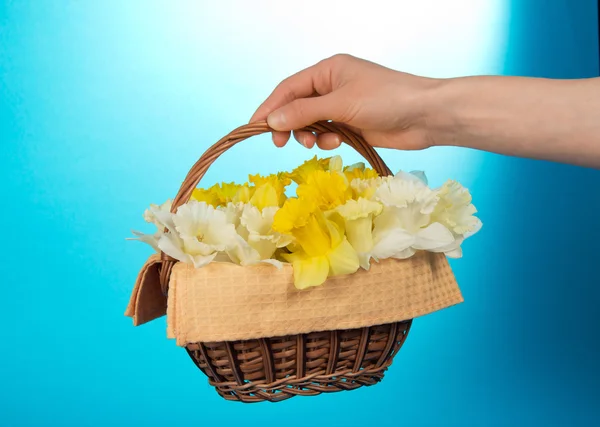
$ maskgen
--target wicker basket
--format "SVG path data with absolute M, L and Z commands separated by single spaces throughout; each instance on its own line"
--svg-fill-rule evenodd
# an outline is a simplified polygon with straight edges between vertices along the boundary
M 412 321 L 408 319 L 400 322 L 348 330 L 321 331 L 282 337 L 259 337 L 245 341 L 201 342 L 186 345 L 187 352 L 200 370 L 208 376 L 210 383 L 224 399 L 244 402 L 281 401 L 298 395 L 311 396 L 326 392 L 350 390 L 375 384 L 380 381 L 407 337 Z M 243 126 L 235 130 L 208 149 L 190 170 L 173 202 L 172 211 L 188 201 L 192 193 L 212 163 L 224 152 L 239 142 L 253 136 L 272 131 L 264 121 Z M 316 133 L 335 132 L 342 135 L 344 142 L 359 152 L 381 176 L 391 175 L 390 171 L 376 151 L 359 136 L 347 129 L 330 122 L 318 122 L 302 130 Z M 167 296 L 170 274 L 177 261 L 161 253 L 160 282 L 162 292 Z

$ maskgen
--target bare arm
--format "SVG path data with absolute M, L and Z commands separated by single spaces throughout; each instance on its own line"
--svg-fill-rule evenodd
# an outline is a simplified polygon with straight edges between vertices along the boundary
M 600 79 L 560 80 L 492 76 L 470 77 L 447 79 L 432 79 L 395 71 L 367 61 L 345 55 L 336 55 L 296 74 L 280 84 L 254 114 L 251 121 L 267 119 L 271 127 L 279 131 L 273 134 L 275 145 L 284 146 L 290 136 L 289 132 L 319 120 L 332 120 L 345 124 L 363 135 L 368 142 L 374 146 L 409 150 L 446 145 L 460 146 L 515 156 L 537 158 L 600 168 Z M 316 135 L 299 132 L 294 136 L 310 149 L 316 142 L 321 148 L 332 149 L 340 144 L 340 136 L 331 134 Z
M 600 167 L 600 78 L 575 80 L 559 80 L 513 77 L 468 77 L 447 80 L 433 96 L 428 125 L 436 135 L 434 139 L 440 145 L 455 145 L 515 156 L 543 159 L 595 167 Z

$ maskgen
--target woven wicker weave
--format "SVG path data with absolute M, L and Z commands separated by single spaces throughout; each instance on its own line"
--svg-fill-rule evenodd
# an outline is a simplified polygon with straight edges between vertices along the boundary
M 350 330 L 327 331 L 282 337 L 258 337 L 252 340 L 231 342 L 199 343 L 187 345 L 187 351 L 199 369 L 207 375 L 210 383 L 225 399 L 245 402 L 280 401 L 298 395 L 310 396 L 322 393 L 349 390 L 379 382 L 406 338 L 413 320 L 407 320 L 402 322 Z M 272 131 L 264 121 L 243 126 L 233 131 L 208 149 L 190 170 L 172 204 L 172 212 L 187 201 L 212 163 L 227 150 L 239 142 L 253 136 Z M 329 122 L 318 122 L 301 130 L 318 133 L 335 132 L 342 136 L 344 142 L 360 153 L 381 176 L 391 175 L 390 171 L 378 154 L 363 138 L 348 129 Z M 167 294 L 170 274 L 173 266 L 177 261 L 163 253 L 160 274 L 160 280 L 163 293 Z
M 403 344 L 411 325 L 411 321 L 351 330 L 312 333 L 303 335 L 233 342 L 203 343 L 188 345 L 187 351 L 199 368 L 209 377 L 209 381 L 225 399 L 245 402 L 280 401 L 298 395 L 311 396 L 326 392 L 352 390 L 362 386 L 374 385 L 382 379 L 393 358 Z

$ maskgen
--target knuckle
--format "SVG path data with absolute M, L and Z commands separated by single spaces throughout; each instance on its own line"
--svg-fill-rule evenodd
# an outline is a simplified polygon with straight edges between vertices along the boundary
M 351 55 L 343 53 L 339 53 L 334 55 L 327 59 L 333 64 L 342 64 L 346 63 L 352 58 Z
M 292 87 L 292 83 L 291 81 L 292 77 L 288 77 L 280 82 L 276 89 L 276 90 L 282 94 L 282 96 L 286 102 L 290 102 L 294 97 L 294 93 Z
M 302 101 L 304 100 L 297 100 L 291 104 L 291 107 L 294 115 L 299 118 L 304 118 L 306 113 L 306 107 L 305 102 Z

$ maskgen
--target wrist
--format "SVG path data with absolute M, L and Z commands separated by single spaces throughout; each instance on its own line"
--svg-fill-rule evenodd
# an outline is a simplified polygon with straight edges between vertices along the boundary
M 460 136 L 461 132 L 465 132 L 467 124 L 463 116 L 464 107 L 469 103 L 468 98 L 468 85 L 465 85 L 464 78 L 448 78 L 446 79 L 433 79 L 429 87 L 425 92 L 422 98 L 421 117 L 420 123 L 423 130 L 426 133 L 430 146 L 436 146 L 459 145 Z

